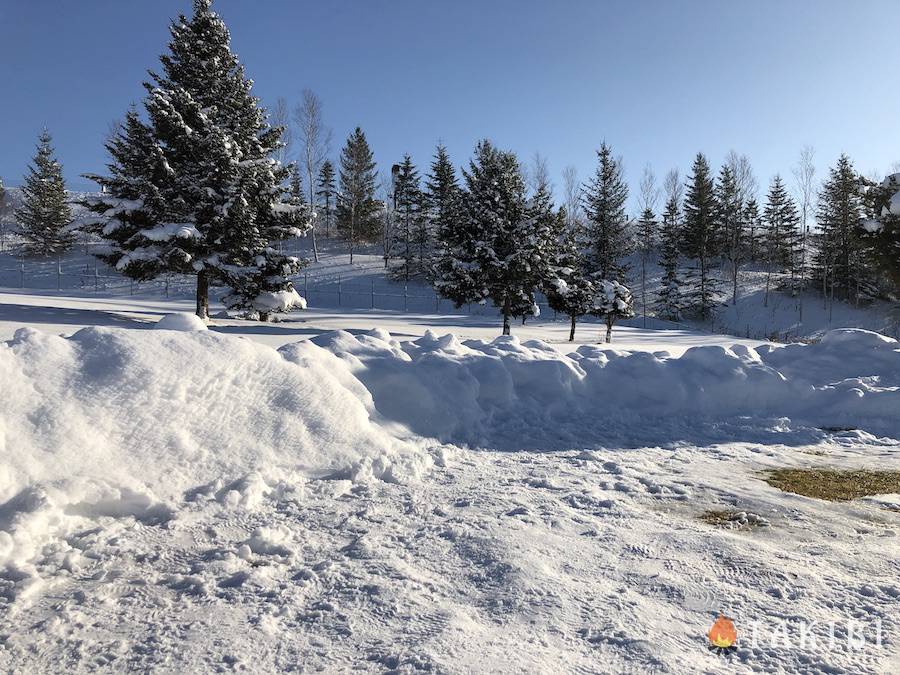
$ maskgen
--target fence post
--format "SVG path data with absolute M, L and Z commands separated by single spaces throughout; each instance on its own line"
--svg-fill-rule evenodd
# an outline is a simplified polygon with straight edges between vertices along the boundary
M 435 313 L 437 314 L 439 313 L 439 309 L 440 297 L 436 292 L 435 295 Z
M 308 281 L 308 272 L 304 271 L 304 297 L 309 303 Z
M 96 263 L 95 265 L 94 275 L 95 283 L 95 292 L 99 292 L 99 276 L 98 267 Z
M 340 308 L 342 305 L 342 288 L 341 275 L 338 275 L 338 304 Z
M 23 290 L 25 287 L 25 269 L 24 260 L 20 262 L 20 286 Z
M 61 263 L 59 255 L 57 258 L 57 290 L 60 291 L 61 289 Z
M 371 281 L 371 309 L 375 309 L 376 304 L 375 295 L 375 282 L 374 277 Z
M 404 312 L 408 312 L 408 285 L 404 283 Z

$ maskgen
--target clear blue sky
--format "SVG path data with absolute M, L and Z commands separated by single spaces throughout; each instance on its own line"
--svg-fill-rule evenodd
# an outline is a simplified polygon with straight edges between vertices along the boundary
M 899 157 L 900 87 L 897 83 L 899 0 L 677 0 L 542 0 L 347 1 L 217 0 L 214 6 L 231 28 L 233 45 L 256 84 L 255 92 L 269 105 L 280 95 L 296 102 L 303 87 L 313 88 L 324 100 L 326 121 L 335 130 L 335 154 L 354 125 L 363 126 L 382 168 L 409 152 L 424 169 L 438 139 L 444 139 L 457 166 L 467 161 L 475 141 L 485 136 L 529 159 L 536 150 L 547 156 L 558 188 L 562 167 L 573 163 L 583 179 L 593 170 L 596 146 L 605 138 L 623 158 L 634 190 L 644 165 L 650 161 L 659 175 L 674 166 L 685 172 L 699 149 L 717 165 L 730 148 L 749 155 L 762 185 L 777 171 L 788 175 L 803 144 L 815 146 L 820 175 L 842 150 L 850 154 L 860 170 L 886 172 Z M 102 169 L 105 158 L 102 141 L 109 124 L 142 96 L 141 82 L 167 44 L 169 19 L 192 8 L 190 0 L 78 0 L 0 0 L 0 174 L 9 186 L 19 184 L 41 126 L 50 128 L 72 189 L 89 187 L 79 174 Z

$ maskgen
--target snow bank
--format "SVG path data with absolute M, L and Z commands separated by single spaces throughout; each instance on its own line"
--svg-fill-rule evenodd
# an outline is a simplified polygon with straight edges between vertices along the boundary
M 51 541 L 59 552 L 55 564 L 62 568 L 73 551 L 64 541 L 72 532 L 85 529 L 84 518 L 124 517 L 152 525 L 167 521 L 188 500 L 218 501 L 223 509 L 257 507 L 267 494 L 286 489 L 301 489 L 303 482 L 315 476 L 402 481 L 418 476 L 430 465 L 430 456 L 418 445 L 400 439 L 371 420 L 376 414 L 365 390 L 341 369 L 341 362 L 322 350 L 308 351 L 302 359 L 287 360 L 273 349 L 251 341 L 205 331 L 185 332 L 86 328 L 67 339 L 24 328 L 8 343 L 0 343 L 0 378 L 5 392 L 0 401 L 0 596 L 25 597 L 39 576 L 32 563 Z M 169 316 L 161 324 L 181 321 Z
M 666 353 L 620 352 L 586 345 L 566 357 L 539 340 L 521 342 L 515 337 L 501 337 L 489 342 L 474 340 L 462 342 L 449 335 L 440 338 L 431 333 L 416 341 L 402 343 L 379 331 L 357 337 L 345 332 L 326 334 L 312 340 L 346 362 L 372 395 L 376 409 L 386 417 L 404 424 L 416 433 L 446 441 L 492 445 L 520 437 L 523 429 L 544 429 L 543 436 L 557 434 L 573 437 L 573 429 L 588 427 L 593 439 L 602 443 L 603 426 L 621 436 L 622 428 L 636 420 L 675 419 L 682 421 L 785 417 L 820 426 L 865 427 L 880 433 L 900 435 L 900 349 L 896 340 L 863 330 L 841 330 L 830 332 L 820 344 L 752 349 L 742 345 L 693 347 L 676 359 Z
M 190 332 L 208 330 L 208 328 L 204 321 L 194 314 L 188 313 L 172 313 L 166 315 L 154 325 L 155 329 L 169 330 Z

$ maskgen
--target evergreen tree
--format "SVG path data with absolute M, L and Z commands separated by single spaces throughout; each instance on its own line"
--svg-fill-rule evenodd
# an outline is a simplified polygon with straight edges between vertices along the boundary
M 0 254 L 5 250 L 5 243 L 6 225 L 5 220 L 7 203 L 6 196 L 6 192 L 3 183 L 2 178 L 0 178 Z
M 900 174 L 894 174 L 889 176 L 878 186 L 872 190 L 873 212 L 874 217 L 863 220 L 860 236 L 868 257 L 874 267 L 884 275 L 891 285 L 894 293 L 900 292 Z
M 638 249 L 641 257 L 641 296 L 642 314 L 644 318 L 644 327 L 646 327 L 647 305 L 646 281 L 647 277 L 647 265 L 652 252 L 656 245 L 657 231 L 656 215 L 648 204 L 643 210 L 637 224 Z
M 336 191 L 334 167 L 330 160 L 325 160 L 322 164 L 319 173 L 316 195 L 322 200 L 323 208 L 323 217 L 326 237 L 330 236 L 330 225 L 333 214 Z
M 378 205 L 375 199 L 377 172 L 373 154 L 362 129 L 358 127 L 349 136 L 340 157 L 340 194 L 337 211 L 337 223 L 338 231 L 347 243 L 352 265 L 354 252 L 359 244 L 375 236 L 380 230 L 380 224 L 377 217 Z
M 825 294 L 834 297 L 836 291 L 846 298 L 857 297 L 862 277 L 862 249 L 861 230 L 858 225 L 862 214 L 859 179 L 848 156 L 841 155 L 835 167 L 831 169 L 820 193 L 817 220 L 820 231 L 820 242 L 816 263 L 817 270 Z
M 576 227 L 565 226 L 557 237 L 550 274 L 545 284 L 544 291 L 549 305 L 553 310 L 569 317 L 570 321 L 569 342 L 574 341 L 576 325 L 579 318 L 590 313 L 595 308 L 596 290 L 591 276 L 586 269 L 586 263 Z M 560 217 L 564 225 L 567 217 L 562 211 Z
M 721 168 L 716 186 L 716 234 L 717 248 L 730 263 L 732 287 L 732 304 L 736 304 L 738 289 L 739 272 L 743 259 L 744 248 L 743 235 L 744 226 L 743 215 L 743 205 L 732 167 L 725 163 Z
M 24 251 L 26 255 L 35 257 L 58 256 L 72 246 L 74 238 L 70 228 L 72 216 L 67 200 L 61 164 L 55 159 L 49 132 L 44 129 L 39 138 L 36 153 L 22 189 L 22 203 L 16 214 L 20 232 L 24 240 Z
M 435 288 L 443 295 L 458 304 L 491 301 L 501 312 L 503 319 L 503 335 L 510 334 L 510 317 L 534 316 L 539 313 L 534 296 L 535 290 L 543 286 L 550 273 L 554 223 L 557 217 L 542 196 L 528 200 L 519 162 L 512 152 L 499 151 L 487 140 L 478 143 L 468 171 L 463 172 L 467 188 L 460 221 L 446 236 L 447 245 L 436 268 Z
M 606 325 L 605 343 L 611 343 L 613 326 L 617 320 L 634 316 L 633 300 L 630 290 L 624 285 L 614 280 L 601 279 L 597 284 L 597 289 L 595 305 L 592 313 L 603 318 Z
M 682 234 L 680 219 L 680 208 L 677 196 L 673 194 L 667 200 L 662 220 L 661 235 L 661 248 L 660 265 L 663 270 L 662 283 L 656 305 L 656 314 L 662 318 L 675 321 L 680 320 L 683 303 L 681 291 L 681 283 L 678 272 L 680 242 Z
M 745 202 L 743 212 L 744 233 L 745 247 L 747 259 L 752 262 L 759 262 L 761 254 L 761 247 L 760 242 L 761 234 L 763 230 L 761 216 L 759 212 L 759 206 L 756 198 L 750 198 Z
M 766 305 L 770 288 L 771 278 L 774 271 L 781 272 L 788 269 L 792 275 L 792 290 L 797 250 L 799 217 L 795 203 L 788 193 L 785 185 L 780 175 L 776 175 L 771 183 L 764 212 L 764 221 L 765 227 L 763 239 L 767 262 Z
M 394 183 L 394 199 L 396 206 L 396 215 L 399 224 L 398 231 L 399 236 L 394 240 L 394 255 L 402 261 L 398 275 L 407 282 L 417 271 L 416 258 L 421 262 L 424 258 L 424 253 L 421 249 L 425 246 L 421 232 L 425 218 L 423 213 L 419 174 L 408 153 L 400 164 Z
M 289 236 L 301 236 L 309 224 L 305 214 L 284 201 L 288 170 L 273 158 L 280 148 L 280 128 L 270 128 L 265 111 L 251 92 L 252 84 L 230 47 L 230 33 L 221 18 L 211 10 L 211 0 L 195 0 L 192 18 L 180 17 L 170 28 L 169 52 L 161 56 L 162 74 L 151 73 L 151 83 L 146 83 L 146 123 L 132 109 L 106 145 L 111 157 L 110 176 L 88 176 L 105 188 L 104 196 L 87 204 L 101 217 L 98 227 L 111 246 L 100 257 L 131 278 L 148 279 L 170 272 L 197 275 L 196 310 L 201 319 L 208 316 L 210 282 L 221 282 L 232 289 L 223 300 L 231 307 L 258 312 L 264 320 L 271 311 L 285 310 L 304 304 L 288 278 L 300 268 L 298 259 L 281 255 L 271 244 Z
M 695 259 L 696 267 L 693 274 L 690 298 L 700 318 L 709 318 L 716 298 L 717 280 L 713 278 L 711 269 L 715 247 L 714 241 L 715 235 L 716 203 L 714 185 L 708 162 L 702 153 L 698 153 L 692 166 L 692 174 L 688 180 L 684 206 L 684 252 L 687 257 Z
M 624 178 L 621 162 L 613 157 L 611 148 L 604 141 L 598 151 L 598 165 L 594 176 L 584 188 L 583 203 L 586 219 L 586 242 L 589 248 L 589 266 L 600 278 L 622 280 L 626 271 L 621 261 L 631 251 L 625 206 L 628 195 L 628 188 Z
M 457 243 L 455 237 L 461 228 L 461 192 L 454 168 L 444 145 L 438 144 L 425 184 L 424 200 L 428 213 L 429 227 L 434 233 L 436 250 L 433 254 L 429 272 L 432 281 L 442 273 L 434 267 L 442 260 L 449 260 L 448 251 Z

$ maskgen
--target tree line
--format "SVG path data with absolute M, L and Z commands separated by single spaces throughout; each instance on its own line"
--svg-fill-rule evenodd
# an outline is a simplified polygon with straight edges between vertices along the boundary
M 510 332 L 512 319 L 538 316 L 537 294 L 570 319 L 572 340 L 578 319 L 590 314 L 606 319 L 608 341 L 615 320 L 634 315 L 635 302 L 625 278 L 636 278 L 642 310 L 667 319 L 708 318 L 719 303 L 737 301 L 742 268 L 762 264 L 767 280 L 766 296 L 777 283 L 794 295 L 817 289 L 827 301 L 895 297 L 899 287 L 897 175 L 881 182 L 859 176 L 848 156 L 842 155 L 817 190 L 811 149 L 805 149 L 794 171 L 796 197 L 781 176 L 774 176 L 761 205 L 749 160 L 732 152 L 715 174 L 703 153 L 698 153 L 685 180 L 673 169 L 659 186 L 651 169 L 645 169 L 639 188 L 640 216 L 630 219 L 626 210 L 629 192 L 621 161 L 606 142 L 600 144 L 595 172 L 582 184 L 571 169 L 565 171 L 562 204 L 556 205 L 545 161 L 538 155 L 530 167 L 486 138 L 477 144 L 466 167 L 457 173 L 445 147 L 439 144 L 424 176 L 407 154 L 381 178 L 365 133 L 358 127 L 348 136 L 335 165 L 328 157 L 331 140 L 317 95 L 306 89 L 293 115 L 281 98 L 270 115 L 252 94 L 252 84 L 230 47 L 229 31 L 208 0 L 194 0 L 194 15 L 173 21 L 168 51 L 160 57 L 162 69 L 147 82 L 142 112 L 133 106 L 107 139 L 108 173 L 88 175 L 104 192 L 83 202 L 94 216 L 73 224 L 59 164 L 46 131 L 41 135 L 17 216 L 27 255 L 58 255 L 70 247 L 78 230 L 97 234 L 107 245 L 96 255 L 128 277 L 143 280 L 172 272 L 197 276 L 196 312 L 206 318 L 212 282 L 230 288 L 225 304 L 263 317 L 303 304 L 290 280 L 305 262 L 282 254 L 277 243 L 289 237 L 310 236 L 314 260 L 320 256 L 316 234 L 341 238 L 352 261 L 361 246 L 380 243 L 386 269 L 398 280 L 423 279 L 456 304 L 491 302 L 501 313 L 504 335 Z M 647 269 L 656 263 L 663 269 L 660 291 L 648 302 Z

